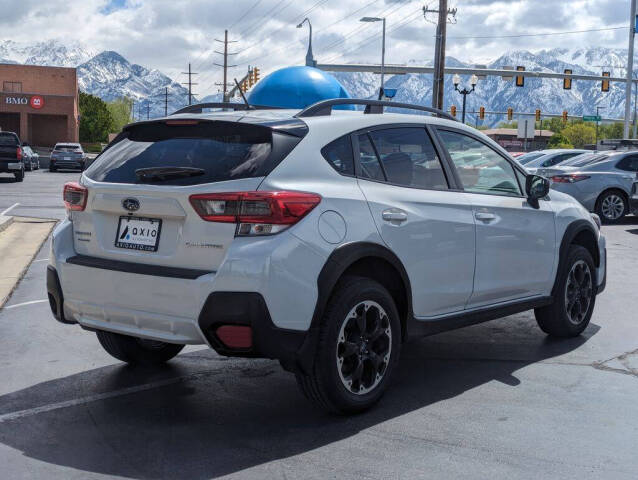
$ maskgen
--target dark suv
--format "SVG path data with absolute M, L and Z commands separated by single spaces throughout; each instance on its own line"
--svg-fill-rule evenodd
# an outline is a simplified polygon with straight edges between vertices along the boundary
M 15 176 L 16 181 L 20 182 L 23 181 L 25 173 L 25 167 L 23 158 L 24 154 L 21 142 L 17 134 L 10 132 L 0 132 L 0 172 L 11 173 Z

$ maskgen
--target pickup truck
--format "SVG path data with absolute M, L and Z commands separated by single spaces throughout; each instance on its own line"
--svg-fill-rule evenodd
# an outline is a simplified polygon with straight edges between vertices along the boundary
M 16 182 L 22 182 L 24 178 L 25 174 L 24 154 L 21 142 L 18 136 L 12 132 L 0 132 L 0 173 L 11 173 L 14 175 Z

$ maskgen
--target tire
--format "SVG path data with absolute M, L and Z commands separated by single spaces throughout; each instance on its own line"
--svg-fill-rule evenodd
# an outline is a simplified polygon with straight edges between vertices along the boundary
M 614 189 L 604 191 L 597 200 L 595 210 L 598 215 L 604 223 L 609 224 L 618 223 L 628 212 L 628 201 L 625 193 L 620 190 Z
M 18 172 L 14 173 L 14 175 L 16 182 L 21 182 L 23 181 L 25 176 L 25 172 L 24 168 Z
M 49 172 L 54 172 L 58 169 L 56 167 L 52 166 L 49 167 Z
M 33 170 L 33 166 L 31 162 L 29 160 L 28 167 L 28 169 L 26 163 L 25 165 L 25 171 L 31 171 Z
M 119 360 L 129 364 L 158 365 L 168 361 L 177 355 L 184 347 L 184 345 L 145 340 L 139 338 L 103 331 L 96 332 L 99 341 L 102 346 L 110 355 Z
M 398 311 L 392 298 L 386 289 L 377 282 L 367 278 L 353 276 L 342 279 L 337 285 L 327 305 L 320 328 L 317 348 L 309 374 L 297 372 L 297 381 L 304 395 L 318 406 L 330 412 L 340 414 L 351 414 L 364 411 L 374 405 L 382 396 L 388 386 L 399 359 L 401 346 L 401 329 Z M 366 326 L 364 335 L 360 335 L 362 323 Z M 365 312 L 370 312 L 366 319 Z
M 559 274 L 558 285 L 553 303 L 548 306 L 535 309 L 535 317 L 541 330 L 551 336 L 558 337 L 574 337 L 580 335 L 589 324 L 594 308 L 596 296 L 596 271 L 592 257 L 588 250 L 581 246 L 572 245 L 569 250 L 565 266 Z M 582 272 L 583 283 L 578 282 Z

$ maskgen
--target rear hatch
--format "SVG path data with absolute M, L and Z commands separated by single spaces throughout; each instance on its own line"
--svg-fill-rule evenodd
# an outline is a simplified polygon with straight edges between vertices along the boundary
M 6 132 L 0 132 L 0 161 L 4 161 L 6 163 L 12 162 L 16 162 L 21 155 L 17 152 L 20 150 L 20 144 L 18 138 L 15 134 Z
M 74 228 L 74 246 L 78 254 L 108 259 L 154 265 L 215 271 L 222 262 L 231 243 L 235 237 L 237 226 L 233 218 L 210 221 L 203 212 L 197 212 L 190 196 L 231 192 L 251 192 L 256 190 L 262 181 L 302 139 L 298 132 L 291 133 L 266 124 L 254 124 L 215 119 L 191 119 L 177 118 L 134 124 L 126 128 L 89 167 L 82 178 L 82 185 L 72 186 L 68 193 Z M 230 202 L 226 202 L 210 202 L 209 208 L 229 209 Z
M 51 160 L 59 164 L 66 162 L 71 162 L 75 163 L 83 159 L 84 153 L 80 147 L 80 146 L 71 144 L 67 145 L 63 144 L 58 144 L 55 148 L 51 153 Z

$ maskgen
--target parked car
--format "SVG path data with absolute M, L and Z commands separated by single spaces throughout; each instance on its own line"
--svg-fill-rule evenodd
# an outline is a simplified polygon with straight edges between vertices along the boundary
M 636 179 L 633 184 L 632 186 L 630 203 L 633 214 L 638 216 L 638 175 L 637 173 Z
M 48 298 L 54 318 L 95 332 L 104 350 L 125 363 L 160 364 L 176 356 L 186 344 L 207 344 L 222 355 L 274 358 L 295 375 L 305 396 L 330 411 L 349 413 L 365 410 L 378 400 L 391 382 L 405 340 L 419 335 L 432 334 L 532 309 L 543 332 L 556 337 L 574 337 L 585 331 L 597 296 L 606 286 L 606 246 L 598 220 L 569 195 L 549 190 L 549 180 L 527 172 L 491 139 L 445 113 L 424 107 L 369 100 L 336 99 L 323 101 L 299 111 L 268 109 L 202 113 L 203 105 L 186 107 L 173 116 L 128 125 L 81 176 L 79 182 L 65 184 L 63 198 L 69 215 L 55 228 L 47 274 Z M 387 106 L 435 113 L 443 118 L 383 112 Z M 366 111 L 332 111 L 336 105 L 366 104 Z M 223 104 L 227 109 L 246 110 L 243 104 Z
M 53 172 L 59 169 L 78 169 L 82 171 L 85 169 L 87 157 L 80 144 L 78 143 L 57 143 L 51 152 L 49 170 Z
M 537 173 L 535 169 L 551 167 L 559 164 L 574 157 L 588 152 L 587 150 L 571 149 L 556 149 L 552 150 L 544 150 L 534 153 L 542 153 L 542 155 L 524 163 L 525 169 L 530 173 Z
M 589 210 L 597 213 L 604 222 L 611 223 L 618 222 L 627 214 L 632 213 L 630 203 L 632 183 L 638 171 L 638 152 L 625 151 L 584 155 L 569 165 L 555 167 L 551 169 L 539 169 L 537 173 L 551 178 L 553 188 L 569 194 L 578 200 Z
M 25 170 L 24 155 L 20 139 L 16 133 L 4 131 L 6 132 L 0 132 L 0 173 L 12 173 L 17 182 L 22 182 L 25 175 Z
M 33 151 L 31 147 L 28 145 L 23 144 L 22 151 L 23 149 L 25 169 L 29 171 L 36 170 L 40 169 L 39 158 L 39 154 Z

